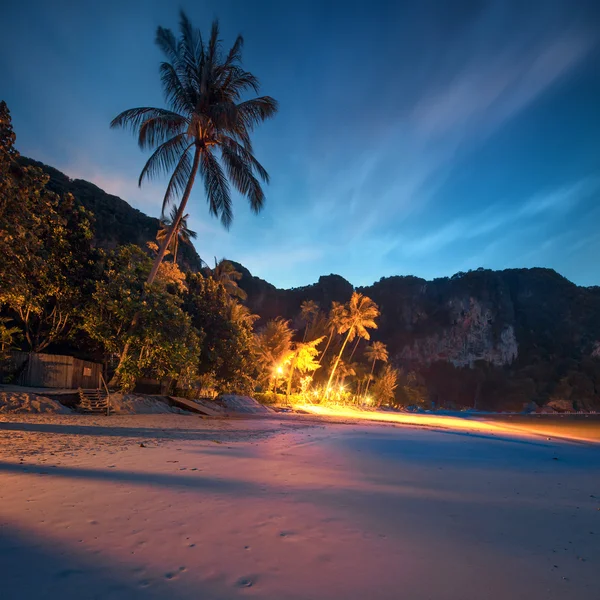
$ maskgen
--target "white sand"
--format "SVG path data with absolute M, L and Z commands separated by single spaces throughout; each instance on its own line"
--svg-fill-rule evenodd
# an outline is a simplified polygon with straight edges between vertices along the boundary
M 0 414 L 8 413 L 25 414 L 50 413 L 59 414 L 69 414 L 73 411 L 67 407 L 56 401 L 49 398 L 31 393 L 27 393 L 10 391 L 0 391 Z
M 381 425 L 299 425 L 293 420 L 214 420 L 172 415 L 145 415 L 124 417 L 36 416 L 0 416 L 0 597 L 4 600 L 28 598 L 92 599 L 153 598 L 209 600 L 250 597 L 278 600 L 289 599 L 525 600 L 552 599 L 597 600 L 600 580 L 600 452 L 597 446 L 466 432 L 442 432 Z

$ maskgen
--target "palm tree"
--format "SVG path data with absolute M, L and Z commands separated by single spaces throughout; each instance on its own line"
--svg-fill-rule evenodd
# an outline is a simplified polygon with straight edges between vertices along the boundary
M 179 242 L 192 246 L 191 240 L 197 238 L 197 233 L 194 231 L 188 228 L 187 222 L 189 215 L 183 215 L 175 229 L 175 233 L 171 240 L 171 245 L 169 249 L 173 255 L 173 262 L 177 263 L 177 257 Z M 176 218 L 178 208 L 173 205 L 171 212 L 170 219 L 165 219 L 161 221 L 161 227 L 157 233 L 156 240 L 160 243 L 167 237 L 169 230 Z
M 329 330 L 328 341 L 324 350 L 319 359 L 320 364 L 329 347 L 332 340 L 342 323 L 345 312 L 344 305 L 333 300 L 329 315 Z
M 236 301 L 232 301 L 230 305 L 230 318 L 233 323 L 247 327 L 251 330 L 256 320 L 261 316 L 251 313 L 248 307 Z
M 319 353 L 316 347 L 323 341 L 324 336 L 309 342 L 295 343 L 285 362 L 290 362 L 288 381 L 286 396 L 289 398 L 291 392 L 293 376 L 297 368 L 301 374 L 314 371 L 321 367 L 319 363 L 315 360 Z
M 377 327 L 375 320 L 380 314 L 378 307 L 371 299 L 357 292 L 353 292 L 351 299 L 344 308 L 344 312 L 338 330 L 340 334 L 347 332 L 339 354 L 331 371 L 326 390 L 327 392 L 331 385 L 335 372 L 340 361 L 344 350 L 348 342 L 353 340 L 356 336 L 368 340 L 370 339 L 370 335 L 367 329 L 376 329 Z
M 276 319 L 268 321 L 265 326 L 255 337 L 255 352 L 258 363 L 261 367 L 263 380 L 268 380 L 270 376 L 275 375 L 275 381 L 283 374 L 283 364 L 290 354 L 292 339 L 295 332 L 291 329 L 289 320 L 286 320 L 281 317 L 277 317 Z
M 385 344 L 381 342 L 375 341 L 372 345 L 368 346 L 365 351 L 365 354 L 368 360 L 372 361 L 372 364 L 369 379 L 368 377 L 364 395 L 366 396 L 368 391 L 370 381 L 373 376 L 376 361 L 379 360 L 387 363 L 388 359 L 388 353 L 387 348 Z
M 393 368 L 388 363 L 382 370 L 373 388 L 374 395 L 377 399 L 377 407 L 384 403 L 389 403 L 393 401 L 398 384 L 399 371 Z
M 236 270 L 233 264 L 229 261 L 225 259 L 217 260 L 215 256 L 215 264 L 214 268 L 206 267 L 203 270 L 204 275 L 215 280 L 222 285 L 230 296 L 244 300 L 248 297 L 246 293 L 238 284 L 242 277 L 242 273 Z
M 319 305 L 317 302 L 310 300 L 304 300 L 301 305 L 301 317 L 305 324 L 305 329 L 303 338 L 303 342 L 305 342 L 307 336 L 309 325 L 314 324 L 314 321 L 319 312 Z
M 253 154 L 250 134 L 256 126 L 277 112 L 277 102 L 269 96 L 240 100 L 247 90 L 259 92 L 259 80 L 241 67 L 243 38 L 239 35 L 228 53 L 222 52 L 218 21 L 213 22 L 208 42 L 204 42 L 200 31 L 194 28 L 185 14 L 181 12 L 179 39 L 168 29 L 159 26 L 155 41 L 168 60 L 160 64 L 161 81 L 168 109 L 149 107 L 132 108 L 119 114 L 111 123 L 111 127 L 128 127 L 137 133 L 140 148 L 154 150 L 139 176 L 139 183 L 165 173 L 171 174 L 163 201 L 163 211 L 178 194 L 182 195 L 179 207 L 163 240 L 147 280 L 152 283 L 186 208 L 197 174 L 202 179 L 210 212 L 228 229 L 233 219 L 230 184 L 249 200 L 251 210 L 258 214 L 264 203 L 264 195 L 259 179 L 268 183 L 268 174 Z

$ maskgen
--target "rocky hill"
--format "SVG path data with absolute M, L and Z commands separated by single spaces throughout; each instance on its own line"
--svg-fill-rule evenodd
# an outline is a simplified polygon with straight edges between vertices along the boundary
M 70 193 L 87 209 L 94 214 L 94 222 L 95 242 L 99 247 L 112 248 L 121 244 L 133 243 L 145 248 L 148 241 L 154 241 L 158 230 L 160 226 L 159 219 L 151 217 L 134 208 L 121 198 L 107 193 L 92 183 L 78 179 L 71 179 L 59 170 L 29 158 L 20 157 L 20 161 L 26 165 L 34 165 L 44 171 L 50 177 L 48 188 L 52 191 L 59 194 Z M 179 248 L 179 253 L 184 264 L 193 269 L 199 269 L 201 265 L 199 256 L 193 247 L 182 244 Z

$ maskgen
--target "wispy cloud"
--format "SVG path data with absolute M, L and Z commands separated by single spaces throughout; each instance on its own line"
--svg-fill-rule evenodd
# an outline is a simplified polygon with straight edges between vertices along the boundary
M 600 178 L 586 178 L 581 180 L 518 202 L 498 204 L 480 212 L 458 218 L 434 230 L 412 238 L 404 238 L 399 240 L 394 250 L 408 257 L 420 257 L 438 253 L 456 243 L 494 235 L 506 228 L 543 226 L 545 218 L 562 218 L 579 204 L 589 199 L 600 190 Z
M 420 135 L 433 138 L 453 134 L 459 129 L 462 135 L 480 137 L 488 135 L 508 120 L 523 110 L 581 61 L 597 43 L 596 37 L 586 31 L 571 30 L 563 33 L 557 39 L 541 39 L 528 48 L 517 42 L 503 48 L 494 56 L 474 59 L 455 73 L 445 75 L 451 80 L 445 84 L 437 83 L 438 89 L 430 95 L 426 95 L 415 104 L 411 119 Z

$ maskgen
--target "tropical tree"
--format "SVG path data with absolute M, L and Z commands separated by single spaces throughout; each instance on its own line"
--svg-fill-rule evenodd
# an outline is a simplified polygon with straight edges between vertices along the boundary
M 247 306 L 233 300 L 230 304 L 230 318 L 233 323 L 245 325 L 252 328 L 256 320 L 260 318 L 258 315 L 252 313 Z
M 388 353 L 386 345 L 383 343 L 378 341 L 374 341 L 372 345 L 368 346 L 365 352 L 366 358 L 371 361 L 372 361 L 370 375 L 367 381 L 365 391 L 365 397 L 368 392 L 370 381 L 372 379 L 375 366 L 377 360 L 384 362 L 388 362 Z
M 254 347 L 252 325 L 257 316 L 252 314 L 243 306 L 232 300 L 222 285 L 213 279 L 207 278 L 198 273 L 188 273 L 186 282 L 188 290 L 184 295 L 183 309 L 191 316 L 193 326 L 203 333 L 199 355 L 199 373 L 204 380 L 211 382 L 211 386 L 218 392 L 227 392 L 238 391 L 250 392 L 254 385 L 254 376 L 257 368 Z M 162 267 L 169 263 L 163 263 Z
M 301 305 L 301 317 L 305 324 L 305 329 L 303 337 L 303 341 L 305 343 L 308 332 L 309 327 L 313 324 L 315 319 L 319 313 L 319 305 L 317 302 L 310 300 L 304 300 Z
M 225 259 L 217 260 L 215 256 L 215 265 L 212 269 L 207 266 L 203 270 L 203 274 L 207 277 L 213 279 L 223 286 L 231 298 L 237 298 L 241 300 L 245 300 L 247 296 L 246 292 L 239 287 L 238 283 L 241 279 L 242 275 L 231 262 Z
M 213 22 L 208 41 L 204 41 L 200 31 L 194 28 L 186 15 L 181 11 L 179 40 L 170 29 L 159 27 L 155 41 L 167 59 L 160 66 L 160 75 L 166 102 L 169 108 L 142 107 L 129 109 L 119 114 L 111 123 L 111 127 L 127 127 L 137 133 L 140 148 L 154 150 L 139 176 L 139 183 L 166 173 L 170 175 L 163 202 L 163 212 L 176 196 L 181 195 L 179 207 L 163 240 L 147 280 L 152 283 L 186 208 L 197 174 L 202 179 L 210 214 L 219 218 L 227 229 L 233 218 L 230 184 L 249 200 L 251 210 L 258 214 L 264 203 L 264 194 L 259 179 L 268 183 L 268 173 L 254 156 L 250 134 L 256 126 L 277 112 L 277 103 L 272 97 L 264 96 L 242 100 L 244 93 L 250 90 L 258 94 L 259 80 L 241 67 L 243 38 L 239 35 L 228 53 L 223 54 L 218 21 Z
M 292 383 L 295 370 L 297 370 L 303 375 L 317 370 L 320 366 L 316 358 L 319 353 L 316 347 L 323 341 L 324 337 L 321 337 L 309 342 L 295 343 L 284 362 L 290 362 L 287 390 L 286 394 L 289 399 L 291 393 Z
M 271 377 L 279 378 L 283 373 L 283 365 L 290 355 L 292 343 L 292 339 L 295 332 L 291 329 L 289 320 L 286 320 L 281 317 L 277 317 L 276 319 L 268 321 L 263 329 L 256 334 L 255 339 L 256 354 L 260 369 L 260 374 L 259 378 L 264 385 Z
M 340 318 L 340 324 L 338 327 L 338 333 L 346 335 L 338 356 L 331 371 L 326 390 L 328 391 L 346 346 L 348 342 L 353 340 L 357 336 L 364 339 L 369 340 L 370 336 L 368 329 L 376 329 L 377 327 L 375 320 L 380 314 L 378 307 L 371 299 L 357 292 L 353 292 L 350 300 L 344 307 L 344 311 Z
M 187 214 L 180 218 L 178 225 L 175 228 L 175 232 L 171 240 L 171 244 L 168 249 L 173 255 L 173 263 L 177 262 L 178 247 L 180 242 L 192 246 L 191 240 L 197 238 L 197 233 L 189 228 L 187 223 L 189 215 Z M 176 218 L 177 214 L 177 207 L 173 206 L 171 210 L 170 219 L 162 219 L 161 226 L 157 234 L 156 239 L 160 244 L 169 234 L 169 230 Z
M 114 357 L 119 359 L 118 369 L 121 387 L 126 390 L 131 389 L 139 377 L 144 376 L 160 380 L 165 377 L 189 381 L 197 374 L 200 346 L 205 334 L 195 327 L 188 312 L 183 310 L 180 294 L 183 290 L 179 277 L 172 278 L 172 263 L 163 263 L 154 285 L 144 285 L 144 280 L 152 264 L 151 258 L 138 246 L 128 244 L 106 253 L 102 258 L 102 275 L 96 283 L 90 300 L 81 311 L 81 328 L 104 352 L 107 358 Z M 135 327 L 130 327 L 132 316 L 137 313 L 139 318 Z M 130 349 L 123 359 L 125 347 Z M 145 293 L 142 298 L 142 291 L 145 287 Z
M 328 340 L 325 348 L 318 361 L 321 363 L 329 347 L 332 340 L 336 334 L 343 321 L 345 313 L 344 305 L 333 300 L 328 318 L 328 327 L 329 329 Z
M 373 387 L 373 394 L 376 398 L 377 406 L 381 406 L 383 404 L 390 404 L 393 402 L 398 384 L 399 371 L 389 365 L 385 365 L 375 383 Z

